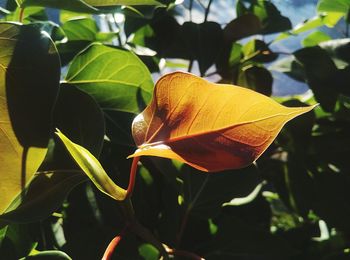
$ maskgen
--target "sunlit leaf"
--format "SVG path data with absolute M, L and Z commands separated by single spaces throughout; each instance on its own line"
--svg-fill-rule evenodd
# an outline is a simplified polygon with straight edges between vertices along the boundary
M 325 33 L 321 31 L 315 31 L 303 39 L 302 43 L 304 47 L 308 47 L 317 45 L 322 42 L 327 41 L 332 39 L 330 36 Z
M 269 98 L 250 90 L 236 86 L 228 85 L 217 85 L 195 76 L 187 73 L 176 72 L 162 77 L 157 83 L 151 104 L 140 114 L 135 119 L 132 127 L 134 139 L 139 149 L 131 157 L 147 155 L 176 159 L 186 163 L 200 170 L 210 172 L 244 167 L 255 161 L 267 148 L 275 138 L 285 123 L 295 117 L 311 110 L 314 107 L 287 108 Z
M 35 25 L 22 26 L 17 24 L 0 23 L 0 129 L 0 184 L 0 214 L 4 211 L 11 201 L 31 178 L 41 163 L 46 153 L 51 127 L 51 114 L 59 86 L 60 68 L 58 55 L 51 40 L 46 33 L 41 32 Z
M 73 260 L 67 254 L 61 251 L 55 250 L 49 250 L 47 251 L 43 251 L 26 257 L 19 259 L 22 260 Z
M 350 1 L 346 0 L 320 0 L 318 3 L 317 7 L 317 11 L 320 12 L 325 12 L 338 13 L 345 14 L 349 11 L 350 5 Z
M 80 0 L 25 0 L 20 2 L 22 2 L 22 6 L 26 7 L 27 6 L 39 6 L 55 8 L 68 10 L 78 12 L 96 13 L 100 11 L 97 7 L 108 7 L 112 6 L 133 5 L 147 5 L 162 6 L 162 4 L 157 1 L 153 0 L 84 0 L 86 1 Z
M 150 100 L 153 84 L 150 73 L 147 68 L 136 55 L 129 51 L 103 45 L 97 43 L 90 46 L 78 55 L 72 62 L 66 77 L 66 83 L 73 85 L 93 96 L 103 110 L 121 111 L 135 113 L 144 107 L 142 105 Z
M 72 157 L 79 166 L 84 172 L 92 181 L 99 190 L 109 196 L 116 200 L 124 200 L 126 193 L 126 191 L 115 184 L 110 178 L 102 167 L 98 160 L 85 148 L 70 141 L 62 132 L 58 131 L 56 133 L 63 143 Z

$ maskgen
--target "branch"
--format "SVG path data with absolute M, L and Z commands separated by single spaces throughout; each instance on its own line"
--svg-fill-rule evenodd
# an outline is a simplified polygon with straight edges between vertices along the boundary
M 126 199 L 130 198 L 132 195 L 134 188 L 136 178 L 137 168 L 140 157 L 134 157 L 133 159 L 131 168 L 130 173 L 129 186 L 128 184 L 127 192 L 125 198 Z

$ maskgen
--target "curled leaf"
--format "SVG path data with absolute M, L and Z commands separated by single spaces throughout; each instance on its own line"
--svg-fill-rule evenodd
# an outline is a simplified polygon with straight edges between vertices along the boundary
M 211 83 L 199 77 L 184 72 L 175 72 L 164 76 L 157 82 L 152 100 L 145 110 L 134 119 L 132 127 L 133 137 L 139 148 L 129 157 L 144 156 L 156 156 L 179 160 L 203 171 L 212 172 L 228 169 L 235 169 L 244 167 L 255 161 L 267 148 L 273 141 L 285 123 L 297 116 L 312 110 L 314 106 L 306 107 L 295 107 L 291 108 L 281 105 L 270 98 L 248 89 L 236 86 Z
M 118 201 L 124 200 L 126 195 L 126 191 L 114 183 L 112 179 L 108 175 L 103 168 L 99 162 L 88 150 L 81 146 L 72 142 L 72 141 L 61 132 L 58 129 L 56 133 L 61 140 L 65 146 L 67 150 L 78 165 L 84 172 L 92 181 L 99 190 L 109 196 Z

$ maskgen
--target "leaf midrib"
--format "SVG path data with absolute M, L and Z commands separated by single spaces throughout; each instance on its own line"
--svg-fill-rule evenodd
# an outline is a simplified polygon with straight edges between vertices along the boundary
M 185 135 L 179 136 L 162 141 L 152 142 L 147 141 L 143 144 L 138 147 L 142 149 L 142 146 L 151 146 L 159 144 L 168 144 L 183 140 L 197 137 L 203 135 L 208 135 L 223 131 L 228 130 L 235 127 L 258 122 L 270 119 L 281 116 L 289 116 L 295 114 L 300 114 L 300 109 L 299 111 L 295 111 L 288 113 L 281 113 L 261 118 L 253 120 L 246 121 L 238 123 L 224 127 L 216 129 L 211 129 L 206 131 Z M 156 133 L 160 132 L 160 131 L 163 127 L 166 124 L 163 122 L 161 126 L 157 129 Z M 156 135 L 153 135 L 152 138 L 153 140 Z

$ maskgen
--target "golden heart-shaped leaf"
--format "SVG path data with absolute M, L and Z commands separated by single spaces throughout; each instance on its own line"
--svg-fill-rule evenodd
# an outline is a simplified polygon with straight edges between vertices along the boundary
M 223 85 L 212 83 L 189 73 L 175 72 L 162 77 L 156 84 L 152 101 L 143 112 L 134 119 L 132 126 L 132 133 L 138 148 L 130 157 L 143 156 L 156 156 L 179 160 L 203 171 L 212 172 L 228 169 L 235 169 L 244 167 L 252 163 L 263 153 L 276 137 L 285 123 L 297 116 L 312 110 L 314 106 L 306 107 L 286 107 L 263 95 L 248 89 L 232 85 Z

